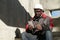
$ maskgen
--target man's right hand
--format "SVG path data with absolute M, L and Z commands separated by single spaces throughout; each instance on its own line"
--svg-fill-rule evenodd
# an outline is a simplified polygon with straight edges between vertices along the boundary
M 33 30 L 33 27 L 31 25 L 27 25 L 29 26 L 29 30 Z
M 37 30 L 42 30 L 42 26 L 39 24 L 36 25 Z

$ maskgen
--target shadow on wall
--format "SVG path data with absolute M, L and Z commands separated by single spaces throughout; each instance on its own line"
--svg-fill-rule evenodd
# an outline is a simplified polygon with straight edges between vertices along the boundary
M 0 0 L 0 19 L 2 19 L 4 23 L 5 23 L 10 26 L 25 27 L 26 24 L 29 19 L 30 18 L 31 18 L 28 12 L 26 12 L 26 11 L 23 6 L 22 6 L 18 0 Z
M 58 18 L 54 18 L 53 21 L 55 27 L 60 27 L 60 17 Z

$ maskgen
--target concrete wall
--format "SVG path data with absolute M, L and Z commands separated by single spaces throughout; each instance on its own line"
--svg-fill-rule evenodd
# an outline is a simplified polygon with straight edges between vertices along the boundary
M 60 0 L 40 0 L 40 2 L 44 7 L 46 9 L 55 9 L 60 8 Z

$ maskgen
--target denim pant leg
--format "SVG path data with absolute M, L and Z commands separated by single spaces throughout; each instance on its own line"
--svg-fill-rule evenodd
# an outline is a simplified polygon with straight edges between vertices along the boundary
M 22 35 L 22 40 L 28 40 L 26 36 L 25 37 L 26 33 L 27 32 L 23 32 Z
M 26 32 L 23 32 L 22 35 L 22 40 L 37 40 L 37 37 L 36 36 Z
M 49 29 L 47 32 L 46 30 L 46 40 L 53 40 L 52 33 Z

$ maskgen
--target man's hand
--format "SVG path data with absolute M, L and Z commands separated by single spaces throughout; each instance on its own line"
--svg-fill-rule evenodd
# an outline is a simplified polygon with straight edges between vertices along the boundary
M 37 30 L 42 30 L 42 26 L 39 24 L 36 25 Z
M 33 27 L 31 25 L 27 25 L 29 26 L 29 30 L 33 30 Z

